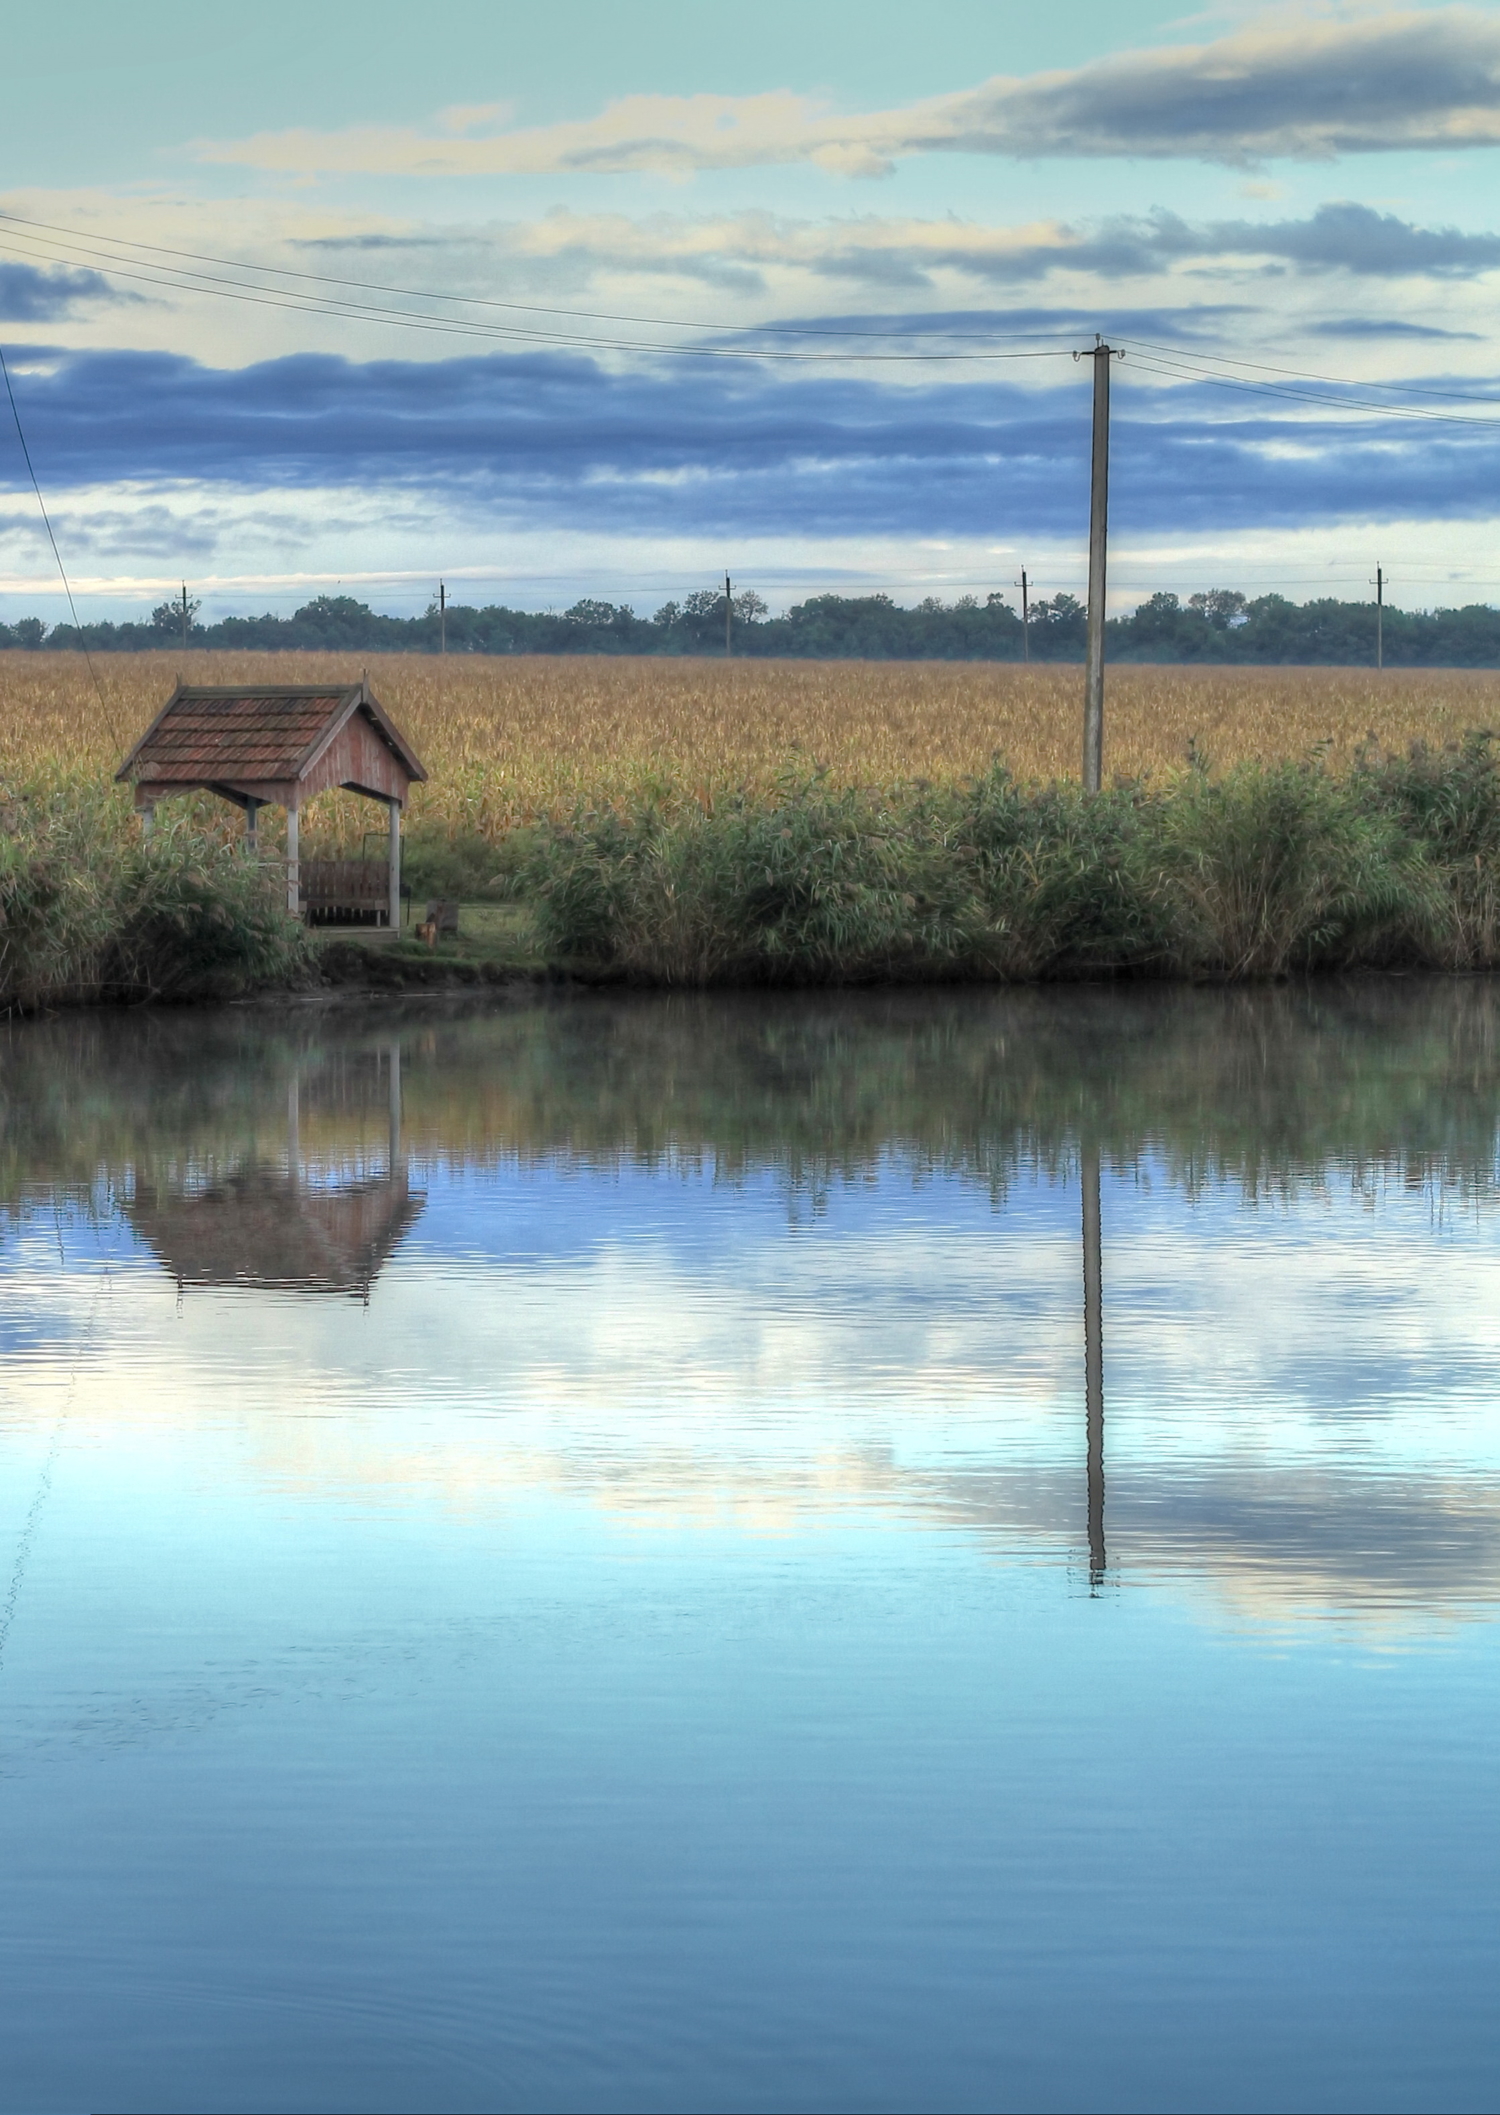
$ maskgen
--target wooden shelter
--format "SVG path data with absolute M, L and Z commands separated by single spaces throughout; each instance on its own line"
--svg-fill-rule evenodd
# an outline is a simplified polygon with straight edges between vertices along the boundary
M 117 779 L 134 783 L 136 804 L 149 828 L 157 802 L 169 795 L 205 788 L 245 811 L 247 846 L 256 850 L 258 809 L 269 804 L 287 809 L 287 906 L 292 915 L 383 913 L 393 928 L 400 922 L 400 819 L 411 784 L 427 777 L 413 749 L 362 679 L 356 685 L 202 686 L 178 684 L 161 711 L 126 757 Z M 309 800 L 337 787 L 385 804 L 390 812 L 382 907 L 361 861 L 309 862 L 305 875 L 298 849 L 300 810 Z

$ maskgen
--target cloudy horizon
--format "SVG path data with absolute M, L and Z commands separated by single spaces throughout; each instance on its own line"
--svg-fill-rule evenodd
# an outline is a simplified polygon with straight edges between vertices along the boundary
M 90 62 L 63 69 L 38 28 L 21 30 L 13 70 L 26 89 L 0 177 L 0 332 L 33 459 L 84 616 L 137 615 L 186 576 L 213 617 L 341 588 L 396 613 L 423 607 L 441 576 L 461 599 L 558 608 L 586 593 L 650 608 L 729 569 L 780 608 L 817 590 L 1013 594 L 1023 564 L 1039 594 L 1084 588 L 1089 373 L 1069 356 L 1105 332 L 1125 349 L 1114 392 L 1111 606 L 1125 609 L 1158 588 L 1362 596 L 1378 563 L 1403 607 L 1500 600 L 1492 314 L 1500 231 L 1484 213 L 1483 172 L 1500 145 L 1500 10 L 1300 7 L 1179 19 L 1073 0 L 1040 23 L 955 0 L 930 24 L 892 5 L 827 8 L 812 26 L 776 0 L 744 49 L 722 50 L 675 0 L 626 25 L 590 0 L 563 0 L 543 24 L 460 5 L 430 48 L 409 49 L 394 10 L 327 8 L 308 24 L 274 0 L 259 20 L 188 39 L 177 0 L 149 0 L 128 33 L 91 0 L 74 12 Z M 0 435 L 0 617 L 63 614 L 61 589 L 13 426 Z

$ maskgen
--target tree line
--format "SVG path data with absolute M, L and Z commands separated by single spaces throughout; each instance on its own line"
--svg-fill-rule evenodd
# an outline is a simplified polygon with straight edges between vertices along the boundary
M 727 614 L 724 591 L 701 590 L 643 617 L 628 606 L 588 598 L 557 614 L 449 604 L 443 620 L 435 603 L 415 618 L 388 617 L 349 596 L 319 596 L 286 618 L 268 614 L 198 622 L 198 605 L 189 600 L 187 640 L 195 648 L 436 653 L 445 634 L 447 652 L 458 654 L 566 653 L 640 655 L 723 655 L 728 613 L 733 653 L 748 658 L 920 659 L 1079 662 L 1085 654 L 1086 610 L 1067 593 L 1031 603 L 1028 624 L 1002 594 L 928 600 L 907 608 L 886 595 L 816 595 L 775 618 L 754 591 L 736 594 Z M 1107 652 L 1114 661 L 1361 665 L 1375 660 L 1377 614 L 1373 604 L 1324 598 L 1298 604 L 1274 593 L 1251 599 L 1235 590 L 1215 589 L 1187 598 L 1160 592 L 1107 625 Z M 1473 604 L 1425 612 L 1383 611 L 1383 654 L 1388 666 L 1500 667 L 1500 608 Z M 34 616 L 0 628 L 0 647 L 36 650 L 130 651 L 169 648 L 183 643 L 183 605 L 165 602 L 144 622 L 46 625 Z

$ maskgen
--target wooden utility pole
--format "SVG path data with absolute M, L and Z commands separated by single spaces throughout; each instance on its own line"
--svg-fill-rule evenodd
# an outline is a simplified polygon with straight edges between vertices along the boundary
M 1383 568 L 1378 565 L 1375 581 L 1376 591 L 1376 666 L 1378 671 L 1383 670 Z
M 189 640 L 189 604 L 188 593 L 184 582 L 181 589 L 182 645 L 186 650 Z
M 732 613 L 732 592 L 730 575 L 726 571 L 725 580 L 725 643 L 726 659 L 730 658 L 732 653 L 731 635 Z
M 1098 793 L 1102 782 L 1106 589 L 1110 361 L 1123 356 L 1098 337 L 1093 353 L 1093 412 L 1086 677 L 1083 753 L 1083 785 L 1085 793 Z
M 446 593 L 445 586 L 440 580 L 439 597 L 440 635 L 440 655 L 446 655 Z
M 1027 573 L 1023 567 L 1020 581 L 1022 605 L 1023 640 L 1023 661 L 1029 664 L 1029 599 Z

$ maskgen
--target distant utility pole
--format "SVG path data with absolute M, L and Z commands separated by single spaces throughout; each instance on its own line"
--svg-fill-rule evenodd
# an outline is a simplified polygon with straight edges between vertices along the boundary
M 731 636 L 732 610 L 732 592 L 730 575 L 726 571 L 725 582 L 726 603 L 725 618 L 726 659 L 730 658 L 732 653 Z
M 181 604 L 182 644 L 184 649 L 188 647 L 189 635 L 189 600 L 185 581 L 181 589 Z
M 1023 640 L 1023 660 L 1029 664 L 1029 600 L 1027 574 L 1023 567 L 1020 579 L 1022 606 Z
M 1093 360 L 1093 416 L 1086 673 L 1083 754 L 1083 785 L 1085 793 L 1098 793 L 1102 782 L 1106 585 L 1110 362 L 1124 354 L 1098 338 L 1090 356 Z
M 1374 583 L 1376 587 L 1376 671 L 1383 670 L 1383 568 L 1378 565 Z
M 440 580 L 439 595 L 440 637 L 440 655 L 446 655 L 446 593 L 445 586 Z

